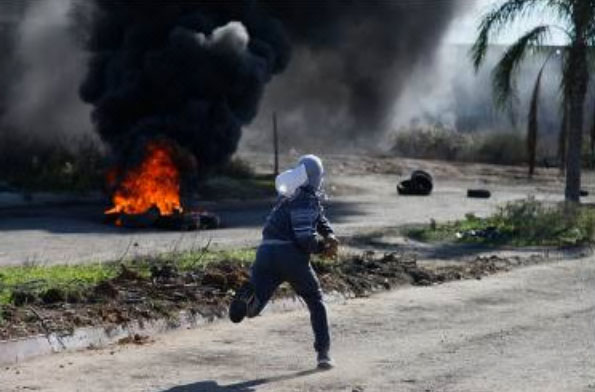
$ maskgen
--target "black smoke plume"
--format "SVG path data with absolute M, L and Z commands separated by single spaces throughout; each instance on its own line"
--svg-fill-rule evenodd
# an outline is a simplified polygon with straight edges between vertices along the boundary
M 237 0 L 185 1 L 149 0 L 142 1 L 94 0 L 95 9 L 88 47 L 92 54 L 88 74 L 80 89 L 81 99 L 94 105 L 92 116 L 97 130 L 104 141 L 110 145 L 118 157 L 126 159 L 151 139 L 164 138 L 172 140 L 195 156 L 200 169 L 224 163 L 236 150 L 242 127 L 254 118 L 265 85 L 273 75 L 284 69 L 289 59 L 289 45 L 279 21 L 260 12 L 255 3 Z
M 157 137 L 170 138 L 194 154 L 200 166 L 211 166 L 225 162 L 237 148 L 243 126 L 255 118 L 264 87 L 274 74 L 282 72 L 288 65 L 293 46 L 294 61 L 287 77 L 280 81 L 268 104 L 297 111 L 299 117 L 292 132 L 296 135 L 336 134 L 342 131 L 352 134 L 381 130 L 387 114 L 405 80 L 418 62 L 429 59 L 454 13 L 456 1 L 398 0 L 190 0 L 183 1 L 151 0 L 142 1 L 94 0 L 95 10 L 88 48 L 92 53 L 88 75 L 80 90 L 83 100 L 94 105 L 93 120 L 100 135 L 115 151 L 117 156 L 126 156 L 143 141 Z

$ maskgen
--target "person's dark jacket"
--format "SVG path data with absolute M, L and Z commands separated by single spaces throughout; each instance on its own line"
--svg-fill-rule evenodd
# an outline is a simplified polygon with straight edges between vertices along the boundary
M 273 240 L 293 242 L 306 253 L 319 253 L 323 251 L 324 245 L 323 238 L 333 234 L 333 230 L 329 222 L 324 213 L 324 210 L 316 193 L 311 187 L 306 186 L 299 189 L 292 198 L 280 198 L 268 217 L 263 230 L 263 241 Z

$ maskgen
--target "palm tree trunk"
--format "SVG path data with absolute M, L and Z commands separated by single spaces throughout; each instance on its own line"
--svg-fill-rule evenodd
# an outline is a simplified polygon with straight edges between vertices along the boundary
M 586 57 L 586 46 L 581 43 L 574 43 L 570 49 L 568 61 L 566 80 L 568 84 L 567 89 L 569 108 L 568 151 L 567 161 L 566 182 L 565 197 L 566 201 L 577 203 L 580 202 L 582 151 L 584 104 L 586 94 L 588 78 L 588 73 Z
M 595 118 L 593 118 L 593 122 L 591 126 L 590 135 L 590 161 L 591 159 L 590 165 L 591 169 L 595 168 Z
M 566 184 L 565 197 L 566 201 L 575 202 L 580 202 L 581 174 L 581 169 L 582 159 L 581 152 L 582 148 L 583 108 L 579 99 L 575 97 L 570 104 L 570 124 L 568 138 L 568 151 L 566 177 Z
M 567 149 L 568 127 L 569 129 L 568 120 L 568 111 L 569 113 L 568 105 L 565 101 L 563 104 L 563 109 L 561 125 L 558 142 L 558 153 L 560 174 L 564 174 L 566 169 Z

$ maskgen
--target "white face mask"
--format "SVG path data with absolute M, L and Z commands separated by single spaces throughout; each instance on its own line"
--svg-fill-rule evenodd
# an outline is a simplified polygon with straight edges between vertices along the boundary
M 308 182 L 308 178 L 305 166 L 303 164 L 291 169 L 286 171 L 278 175 L 275 180 L 275 185 L 276 189 L 280 196 L 291 198 L 297 190 Z

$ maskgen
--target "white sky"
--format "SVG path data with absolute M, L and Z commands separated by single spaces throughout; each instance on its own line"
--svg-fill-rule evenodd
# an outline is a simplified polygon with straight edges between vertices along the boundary
M 477 28 L 481 16 L 498 4 L 503 0 L 461 0 L 464 4 L 463 12 L 453 21 L 449 31 L 445 39 L 446 43 L 468 44 L 474 41 L 477 32 Z M 555 24 L 555 17 L 545 12 L 537 12 L 536 15 L 524 19 L 502 33 L 500 37 L 493 41 L 495 43 L 506 44 L 510 43 L 530 28 L 542 23 Z M 548 43 L 551 44 L 560 44 L 564 43 L 564 37 L 562 33 L 555 31 Z M 436 1 L 444 1 L 442 0 L 433 0 Z

